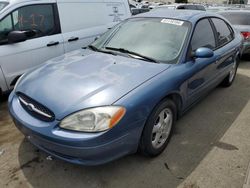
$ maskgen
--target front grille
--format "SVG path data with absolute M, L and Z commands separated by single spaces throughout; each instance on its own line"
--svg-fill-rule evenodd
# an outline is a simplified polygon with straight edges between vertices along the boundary
M 55 120 L 55 116 L 53 112 L 46 107 L 36 101 L 24 94 L 20 92 L 18 92 L 17 95 L 19 99 L 20 103 L 25 110 L 32 116 L 38 119 L 43 121 L 50 122 Z

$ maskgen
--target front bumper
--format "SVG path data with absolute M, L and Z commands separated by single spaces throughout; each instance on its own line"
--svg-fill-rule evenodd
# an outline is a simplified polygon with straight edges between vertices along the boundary
M 108 133 L 112 130 L 106 132 L 98 133 L 79 133 L 67 131 L 62 129 L 58 128 L 58 122 L 53 122 L 49 123 L 38 120 L 31 116 L 24 110 L 17 99 L 12 92 L 9 99 L 9 111 L 17 128 L 28 138 L 30 142 L 40 149 L 53 156 L 68 162 L 90 166 L 103 164 L 114 160 L 128 154 L 136 152 L 138 145 L 142 129 L 140 125 L 144 124 L 144 121 L 135 122 L 133 126 L 131 126 L 136 128 L 126 132 L 117 136 L 113 133 Z

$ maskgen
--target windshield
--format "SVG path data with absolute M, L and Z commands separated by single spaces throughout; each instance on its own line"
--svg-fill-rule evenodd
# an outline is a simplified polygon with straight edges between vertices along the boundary
M 6 2 L 0 2 L 0 11 L 9 3 Z
M 119 49 L 123 49 L 122 51 L 132 52 L 161 62 L 169 62 L 176 60 L 179 56 L 186 38 L 189 29 L 190 23 L 183 21 L 170 19 L 154 18 L 133 18 L 135 19 L 130 19 L 120 24 L 107 33 L 105 34 L 92 44 L 94 46 L 100 49 L 105 48 L 110 50 Z
M 250 25 L 250 21 L 249 16 L 250 18 L 250 13 L 222 13 L 221 15 L 228 19 L 231 24 L 236 25 Z

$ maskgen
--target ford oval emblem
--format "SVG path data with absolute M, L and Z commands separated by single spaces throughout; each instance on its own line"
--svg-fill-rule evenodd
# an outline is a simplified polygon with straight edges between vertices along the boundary
M 26 105 L 29 111 L 34 111 L 35 108 L 33 104 L 29 103 Z

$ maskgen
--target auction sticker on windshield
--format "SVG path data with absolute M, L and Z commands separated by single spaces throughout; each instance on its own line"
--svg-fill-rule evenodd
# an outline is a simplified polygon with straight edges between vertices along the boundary
M 166 23 L 175 25 L 182 26 L 184 22 L 184 21 L 177 20 L 171 19 L 163 19 L 162 18 L 161 23 Z

